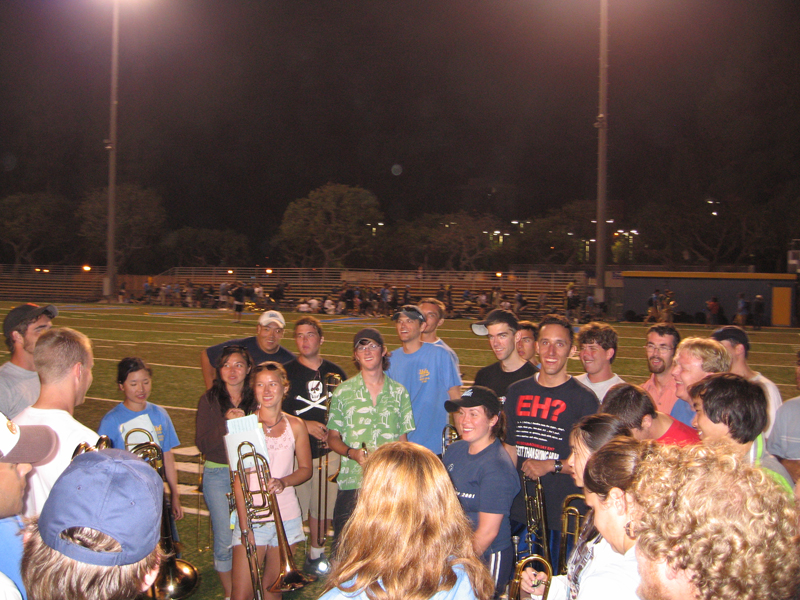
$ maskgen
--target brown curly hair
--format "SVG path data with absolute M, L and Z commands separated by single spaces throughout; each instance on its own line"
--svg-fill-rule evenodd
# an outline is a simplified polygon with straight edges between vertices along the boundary
M 792 498 L 763 470 L 748 464 L 734 454 L 729 446 L 717 444 L 681 447 L 669 445 L 657 446 L 640 465 L 633 488 L 634 497 L 641 509 L 638 527 L 637 551 L 651 561 L 665 562 L 669 568 L 686 573 L 700 600 L 731 598 L 742 600 L 795 598 L 800 584 L 800 513 Z

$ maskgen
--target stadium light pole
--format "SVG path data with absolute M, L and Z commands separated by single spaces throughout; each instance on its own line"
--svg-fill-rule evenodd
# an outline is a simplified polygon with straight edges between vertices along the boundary
M 108 194 L 107 255 L 107 270 L 103 292 L 110 302 L 116 288 L 115 230 L 116 194 L 117 122 L 118 98 L 119 44 L 119 18 L 120 0 L 113 0 L 111 70 L 110 115 L 109 137 L 106 141 L 106 148 L 109 152 Z
M 608 0 L 600 0 L 600 41 L 599 64 L 599 110 L 595 126 L 598 130 L 597 206 L 596 229 L 596 275 L 595 302 L 605 302 L 605 281 L 607 238 L 607 135 L 608 131 L 607 110 L 608 80 Z

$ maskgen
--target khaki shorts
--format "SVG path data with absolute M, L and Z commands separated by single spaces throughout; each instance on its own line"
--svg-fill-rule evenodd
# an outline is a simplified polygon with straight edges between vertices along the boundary
M 299 502 L 304 521 L 310 515 L 316 518 L 319 513 L 318 509 L 319 503 L 319 482 L 320 476 L 319 471 L 320 459 L 312 459 L 312 476 L 310 480 L 294 488 Z M 327 519 L 332 519 L 334 506 L 338 489 L 338 484 L 326 481 L 327 491 L 327 509 L 325 513 Z M 328 475 L 331 476 L 339 471 L 340 455 L 332 451 L 328 455 Z M 322 471 L 324 477 L 325 467 L 325 457 L 322 457 Z M 325 502 L 325 488 L 322 492 L 322 502 Z

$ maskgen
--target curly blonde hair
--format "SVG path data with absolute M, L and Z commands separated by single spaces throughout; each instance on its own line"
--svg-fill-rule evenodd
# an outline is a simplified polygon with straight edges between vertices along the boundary
M 380 446 L 367 460 L 356 507 L 342 533 L 333 570 L 327 581 L 325 591 L 335 587 L 347 593 L 364 590 L 368 598 L 375 600 L 426 600 L 441 590 L 451 590 L 456 581 L 454 565 L 460 565 L 467 574 L 476 597 L 480 600 L 492 598 L 494 586 L 488 571 L 473 549 L 471 525 L 462 508 L 447 472 L 440 459 L 424 447 L 408 442 L 393 442 Z
M 743 600 L 794 598 L 800 584 L 800 513 L 792 498 L 763 470 L 745 463 L 728 446 L 716 444 L 681 447 L 669 445 L 659 446 L 641 463 L 633 489 L 634 496 L 641 509 L 638 528 L 637 551 L 650 560 L 667 564 L 673 570 L 685 572 L 696 591 L 696 597 L 701 600 L 732 598 Z

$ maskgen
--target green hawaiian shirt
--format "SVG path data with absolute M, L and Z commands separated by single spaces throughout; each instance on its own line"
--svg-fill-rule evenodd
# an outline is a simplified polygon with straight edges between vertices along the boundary
M 383 387 L 374 405 L 361 373 L 338 385 L 332 396 L 329 415 L 328 428 L 337 431 L 346 445 L 353 448 L 361 448 L 362 443 L 366 443 L 368 452 L 386 443 L 398 440 L 400 436 L 415 429 L 413 414 L 409 394 L 402 385 L 385 375 Z M 352 490 L 361 488 L 362 468 L 356 461 L 343 456 L 337 481 L 340 490 Z

